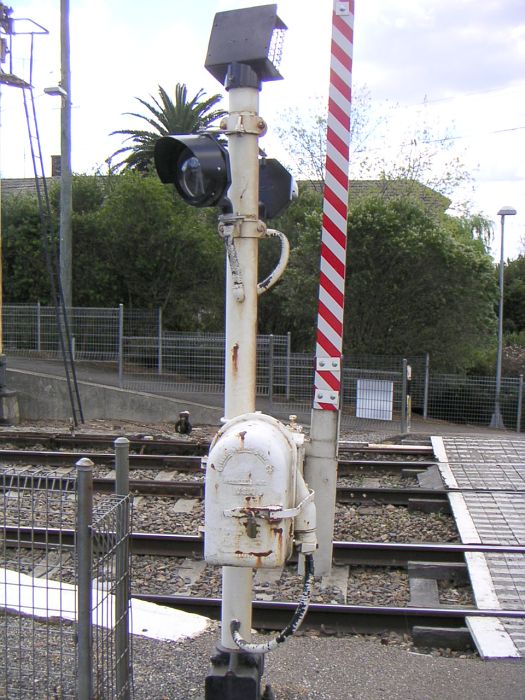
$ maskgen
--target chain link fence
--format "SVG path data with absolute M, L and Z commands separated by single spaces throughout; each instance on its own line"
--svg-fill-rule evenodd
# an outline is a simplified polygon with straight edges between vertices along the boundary
M 69 320 L 74 356 L 77 360 L 101 362 L 118 362 L 122 352 L 123 338 L 138 336 L 158 337 L 160 311 L 127 309 L 121 304 L 118 308 L 100 308 L 74 307 L 69 310 Z M 4 351 L 8 354 L 53 359 L 60 359 L 60 345 L 55 307 L 38 304 L 32 305 L 4 305 L 2 318 L 3 326 Z
M 0 471 L 0 498 L 2 503 L 0 529 L 0 698 L 11 700 L 23 699 L 84 700 L 95 698 L 128 700 L 131 696 L 129 627 L 128 622 L 130 579 L 129 536 L 131 529 L 128 497 L 100 497 L 93 503 L 92 469 L 77 469 L 79 476 L 67 474 L 65 470 L 50 471 L 39 468 L 5 468 Z M 122 673 L 123 659 L 126 673 Z
M 122 388 L 183 397 L 198 394 L 221 395 L 224 390 L 225 341 L 223 333 L 200 333 L 164 331 L 161 310 L 144 310 L 128 309 L 121 305 L 117 308 L 74 308 L 70 311 L 75 358 L 79 361 L 106 363 L 110 370 L 116 369 L 118 385 Z M 410 410 L 407 406 L 407 394 L 412 411 L 424 420 L 431 419 L 489 427 L 495 403 L 495 379 L 490 377 L 471 377 L 432 373 L 429 356 L 402 357 L 353 354 L 344 358 L 342 384 L 342 421 L 344 425 L 379 432 L 406 431 Z M 313 397 L 314 355 L 291 352 L 291 335 L 262 335 L 257 338 L 256 388 L 259 408 L 281 417 L 294 413 L 303 419 L 309 415 Z M 5 305 L 3 315 L 4 347 L 7 355 L 59 359 L 60 354 L 54 308 L 37 305 Z M 502 381 L 501 412 L 506 428 L 519 431 L 523 430 L 523 379 L 504 377 Z
M 496 378 L 480 376 L 437 375 L 430 374 L 428 386 L 428 400 L 425 413 L 423 404 L 414 402 L 413 409 L 427 418 L 455 423 L 479 426 L 489 426 L 496 409 Z M 523 375 L 515 378 L 502 377 L 499 407 L 505 428 L 519 432 L 524 429 L 523 414 Z

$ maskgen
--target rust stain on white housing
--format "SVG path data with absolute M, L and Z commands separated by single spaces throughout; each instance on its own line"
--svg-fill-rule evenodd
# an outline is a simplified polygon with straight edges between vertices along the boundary
M 257 568 L 282 566 L 292 553 L 293 539 L 293 511 L 295 503 L 298 454 L 298 438 L 301 443 L 304 436 L 293 433 L 272 417 L 254 413 L 237 417 L 224 425 L 211 445 L 206 476 L 205 523 L 205 557 L 208 562 L 220 565 Z

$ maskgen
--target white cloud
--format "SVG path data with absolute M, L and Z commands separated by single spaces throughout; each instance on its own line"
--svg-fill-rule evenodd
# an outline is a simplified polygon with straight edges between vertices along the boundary
M 386 141 L 369 141 L 369 148 L 387 148 L 394 153 L 411 128 L 415 131 L 425 95 L 429 101 L 424 111 L 435 133 L 447 129 L 455 139 L 454 148 L 478 179 L 475 207 L 493 215 L 503 203 L 511 203 L 519 210 L 508 232 L 517 242 L 525 232 L 524 182 L 525 122 L 525 18 L 522 0 L 373 0 L 356 0 L 353 84 L 367 85 L 374 101 L 380 104 L 387 98 L 398 106 L 398 117 L 389 124 Z M 73 169 L 86 172 L 99 165 L 122 144 L 118 136 L 109 137 L 111 131 L 139 126 L 123 112 L 142 111 L 134 97 L 155 94 L 159 84 L 171 91 L 177 82 L 185 82 L 192 94 L 202 87 L 209 95 L 224 90 L 203 67 L 214 13 L 256 4 L 267 4 L 267 0 L 205 0 L 195 3 L 154 0 L 149 3 L 130 0 L 77 0 L 71 4 L 71 47 L 73 118 Z M 268 151 L 279 150 L 275 130 L 277 117 L 288 106 L 307 107 L 316 96 L 326 105 L 330 58 L 331 0 L 280 0 L 277 13 L 288 26 L 281 69 L 284 81 L 264 84 L 260 102 L 262 115 L 269 123 L 269 134 L 260 145 Z M 45 163 L 52 153 L 59 153 L 59 100 L 42 95 L 44 87 L 59 81 L 59 0 L 17 0 L 15 16 L 31 17 L 51 30 L 49 37 L 36 37 L 35 87 Z M 20 93 L 2 87 L 0 168 L 3 176 L 32 175 Z

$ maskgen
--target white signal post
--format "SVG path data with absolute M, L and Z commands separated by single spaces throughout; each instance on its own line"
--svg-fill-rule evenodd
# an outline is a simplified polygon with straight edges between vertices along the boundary
M 255 391 L 258 239 L 261 232 L 257 232 L 258 220 L 259 185 L 258 166 L 258 139 L 261 129 L 256 127 L 263 122 L 258 118 L 259 88 L 242 87 L 229 90 L 229 115 L 226 128 L 232 181 L 232 185 L 228 194 L 235 214 L 239 216 L 235 245 L 239 267 L 242 272 L 243 301 L 239 302 L 237 290 L 229 261 L 226 287 L 225 380 L 225 418 L 230 419 L 236 416 L 255 411 Z M 241 620 L 241 633 L 245 639 L 251 639 L 252 597 L 253 572 L 251 568 L 224 566 L 222 580 L 221 642 L 224 648 L 239 651 L 231 636 L 230 625 L 232 619 Z
M 337 474 L 337 448 L 339 435 L 345 282 L 348 202 L 348 182 L 354 10 L 354 0 L 334 0 L 333 7 L 325 182 L 324 186 L 319 297 L 316 346 L 315 391 L 311 419 L 310 444 L 307 449 L 305 476 L 310 487 L 315 491 L 317 511 L 324 514 L 317 526 L 319 548 L 315 556 L 316 574 L 328 573 L 331 569 Z

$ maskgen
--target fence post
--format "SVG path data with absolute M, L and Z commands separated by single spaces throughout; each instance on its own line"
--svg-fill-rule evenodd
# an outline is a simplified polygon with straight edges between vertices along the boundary
M 36 320 L 37 340 L 37 351 L 40 353 L 42 349 L 41 338 L 41 304 L 39 300 L 37 303 L 37 316 Z
M 428 416 L 428 409 L 429 387 L 429 369 L 430 357 L 428 351 L 425 356 L 425 367 L 424 386 L 423 409 L 423 418 L 426 420 Z
M 123 351 L 124 339 L 123 341 L 124 327 L 124 308 L 123 304 L 119 304 L 118 311 L 118 369 L 119 387 L 123 389 L 123 363 L 124 365 Z
M 93 506 L 93 478 L 92 474 L 93 462 L 86 458 L 82 458 L 76 464 L 78 484 L 77 527 L 76 537 L 77 557 L 77 595 L 78 635 L 77 694 L 78 700 L 91 700 L 92 696 L 92 585 L 92 528 Z
M 290 393 L 291 371 L 291 333 L 289 330 L 287 333 L 287 339 L 286 362 L 286 400 L 289 401 L 290 399 Z
M 159 307 L 158 312 L 158 374 L 161 375 L 163 370 L 162 345 L 162 309 L 163 308 Z
M 273 405 L 273 396 L 274 374 L 274 335 L 270 333 L 269 340 L 269 346 L 268 361 L 269 365 L 268 369 L 269 397 L 270 405 Z
M 115 494 L 121 496 L 128 496 L 129 492 L 129 440 L 124 437 L 119 437 L 114 441 L 115 453 L 115 467 L 116 473 Z
M 116 667 L 116 697 L 123 700 L 130 700 L 130 660 L 129 637 L 129 609 L 130 575 L 128 542 L 129 510 L 129 440 L 123 436 L 114 440 L 116 477 L 115 492 L 117 496 L 123 497 L 117 521 L 115 606 L 115 645 Z
M 518 395 L 517 418 L 516 432 L 521 432 L 522 405 L 523 399 L 523 393 L 524 375 L 520 373 L 519 378 Z
M 405 434 L 407 431 L 407 364 L 407 360 L 403 358 L 402 365 L 402 377 L 401 400 L 401 411 L 400 430 L 401 434 Z

